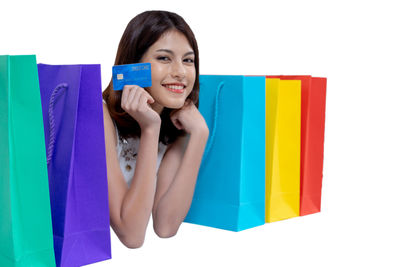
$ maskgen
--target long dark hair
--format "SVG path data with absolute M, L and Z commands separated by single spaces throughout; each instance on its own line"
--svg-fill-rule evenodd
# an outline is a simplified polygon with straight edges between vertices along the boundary
M 196 76 L 194 86 L 192 91 L 187 98 L 191 99 L 195 106 L 198 107 L 199 93 L 199 59 L 197 42 L 192 31 L 183 18 L 175 13 L 164 11 L 145 11 L 132 19 L 128 24 L 124 32 L 120 41 L 114 65 L 121 65 L 126 64 L 139 63 L 142 57 L 150 46 L 154 44 L 165 32 L 172 30 L 176 30 L 185 35 L 195 54 L 194 61 L 196 72 Z M 111 116 L 116 123 L 119 133 L 122 138 L 135 137 L 140 137 L 140 126 L 132 117 L 121 108 L 121 103 L 122 91 L 113 91 L 112 79 L 102 95 L 106 103 Z M 161 119 L 161 125 L 159 141 L 166 145 L 174 142 L 176 138 L 185 134 L 184 130 L 178 130 L 172 123 L 169 115 L 173 109 L 165 107 L 160 115 Z

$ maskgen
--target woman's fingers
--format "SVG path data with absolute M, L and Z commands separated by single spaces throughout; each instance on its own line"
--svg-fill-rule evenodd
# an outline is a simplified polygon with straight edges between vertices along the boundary
M 138 110 L 139 105 L 139 101 L 142 94 L 143 94 L 141 89 L 140 91 L 140 88 L 135 88 L 135 93 L 132 99 L 131 100 L 130 104 L 133 110 Z
M 182 128 L 183 128 L 181 123 L 180 123 L 178 119 L 175 119 L 172 121 L 176 128 L 180 130 L 182 130 Z
M 150 99 L 150 103 L 154 103 L 155 101 L 153 97 L 147 92 L 146 91 L 146 96 L 147 94 L 149 101 Z
M 125 109 L 129 108 L 130 98 L 132 98 L 133 97 L 136 90 L 135 90 L 133 85 L 125 85 L 122 93 L 121 100 L 121 107 Z
M 121 99 L 121 106 L 122 108 L 126 106 L 126 104 L 127 96 L 129 95 L 130 87 L 125 85 L 122 92 Z
M 138 105 L 138 109 L 141 111 L 145 111 L 148 106 L 147 101 L 148 103 L 148 98 L 145 93 L 142 93 L 140 97 L 139 103 Z
M 170 117 L 171 121 L 177 129 L 182 129 L 182 126 L 178 119 L 177 112 L 174 112 Z
M 125 96 L 125 107 L 130 110 L 134 109 L 135 107 L 133 104 L 134 101 L 137 96 L 138 93 L 140 93 L 140 91 L 138 87 L 136 86 L 132 86 L 125 88 L 127 89 L 127 93 Z M 121 102 L 122 104 L 122 99 Z
M 128 97 L 127 102 L 130 108 L 134 108 L 133 107 L 132 103 L 136 96 L 136 95 L 138 92 L 137 88 L 134 87 L 130 89 L 130 92 Z
M 126 85 L 123 90 L 121 102 L 121 106 L 124 110 L 128 111 L 129 110 L 134 112 L 138 110 L 142 111 L 146 111 L 148 106 L 148 103 L 154 103 L 155 101 L 153 98 L 146 90 L 139 86 L 135 85 Z

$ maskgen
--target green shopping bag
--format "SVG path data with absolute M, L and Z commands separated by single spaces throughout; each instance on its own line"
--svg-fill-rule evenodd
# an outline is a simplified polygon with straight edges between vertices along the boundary
M 33 54 L 28 56 L 0 56 L 0 267 L 6 267 L 55 266 L 55 259 L 54 254 L 50 202 L 47 170 L 43 121 L 36 58 Z

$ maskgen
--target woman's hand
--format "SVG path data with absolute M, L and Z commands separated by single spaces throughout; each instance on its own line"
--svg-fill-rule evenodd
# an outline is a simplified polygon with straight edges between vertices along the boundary
M 147 103 L 154 103 L 154 99 L 152 98 L 150 94 L 141 87 L 136 85 L 125 85 L 123 89 L 121 101 L 121 108 L 126 111 L 129 115 L 137 121 L 142 130 L 150 127 L 161 126 L 161 119 L 159 114 L 151 108 L 151 106 Z
M 177 110 L 172 111 L 170 115 L 171 120 L 175 127 L 181 130 L 185 130 L 188 134 L 199 133 L 203 133 L 208 135 L 209 130 L 205 121 L 203 117 L 191 100 L 187 99 L 183 107 Z

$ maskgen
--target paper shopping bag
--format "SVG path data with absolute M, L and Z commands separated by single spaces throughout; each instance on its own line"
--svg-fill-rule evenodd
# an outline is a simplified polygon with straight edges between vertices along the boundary
M 323 171 L 324 138 L 325 118 L 326 90 L 327 79 L 323 78 L 307 76 L 267 76 L 278 78 L 282 80 L 300 80 L 301 82 L 301 160 L 301 170 L 300 205 L 300 214 L 301 216 L 319 212 L 321 205 L 321 195 Z
M 51 266 L 55 266 L 49 191 L 42 112 L 37 67 L 35 54 L 23 56 L 0 56 L 0 267 Z
M 52 65 L 38 64 L 39 76 L 42 104 L 49 178 L 55 254 L 57 266 L 80 266 L 111 258 L 109 213 L 107 180 L 101 90 L 101 80 L 100 65 Z
M 264 224 L 265 210 L 265 121 L 265 77 L 236 76 L 224 75 L 200 75 L 200 87 L 199 110 L 206 121 L 210 132 L 200 168 L 194 195 L 190 209 L 185 219 L 188 222 L 227 230 L 239 231 Z
M 301 81 L 289 81 L 266 78 L 266 145 L 266 166 L 266 222 L 272 222 L 299 216 L 300 184 L 300 140 L 301 106 Z

